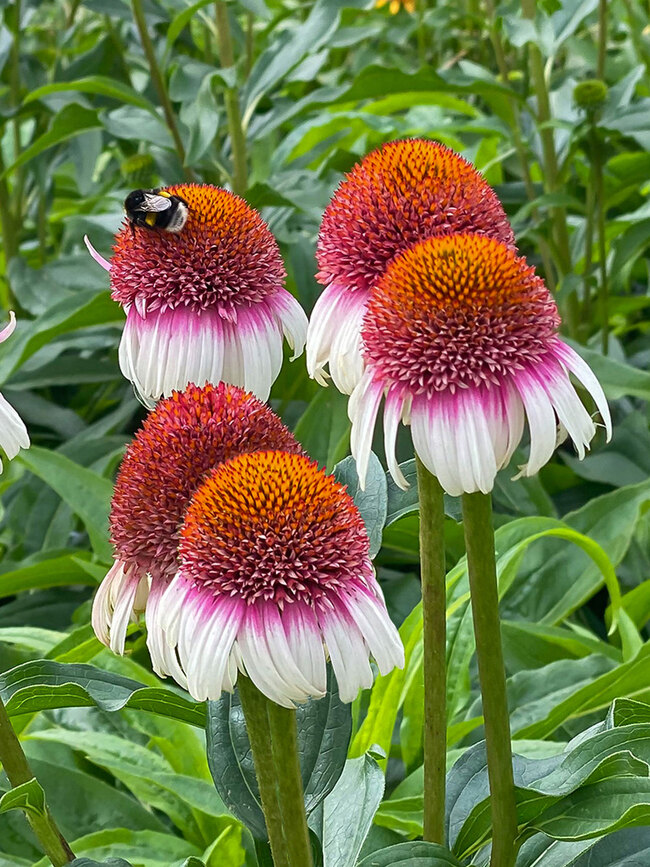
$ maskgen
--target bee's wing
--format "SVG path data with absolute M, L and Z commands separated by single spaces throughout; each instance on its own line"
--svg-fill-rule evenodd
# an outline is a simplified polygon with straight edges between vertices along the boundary
M 149 193 L 145 193 L 143 202 L 139 209 L 146 212 L 161 212 L 170 208 L 172 203 L 169 198 L 155 194 Z

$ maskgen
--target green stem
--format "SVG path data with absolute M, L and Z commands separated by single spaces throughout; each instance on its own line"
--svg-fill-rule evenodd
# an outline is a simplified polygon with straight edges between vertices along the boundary
M 287 709 L 269 701 L 268 710 L 273 750 L 285 837 L 290 867 L 313 867 L 312 851 L 306 817 L 298 752 L 296 716 L 295 710 Z
M 603 355 L 607 355 L 609 346 L 609 296 L 607 266 L 607 259 L 603 170 L 600 148 L 600 144 L 594 131 L 593 156 L 593 167 L 595 186 L 595 193 L 597 212 L 597 222 L 600 282 L 599 291 L 601 324 L 602 328 L 601 335 L 602 339 L 601 343 Z
M 132 7 L 134 18 L 140 37 L 149 68 L 153 84 L 158 94 L 168 128 L 172 137 L 177 154 L 187 178 L 191 180 L 195 177 L 193 172 L 185 166 L 185 150 L 181 139 L 173 109 L 167 90 L 165 82 L 158 63 L 152 41 L 148 31 L 142 5 L 142 0 L 132 0 Z
M 268 701 L 247 676 L 241 675 L 238 680 L 239 693 L 253 756 L 254 763 L 267 830 L 275 867 L 289 867 L 288 859 L 276 783 L 276 771 L 272 754 L 268 709 Z
M 424 724 L 424 840 L 444 845 L 446 750 L 446 585 L 444 531 L 444 493 L 438 481 L 416 456 L 420 517 L 420 545 L 423 623 Z
M 247 191 L 247 174 L 246 141 L 242 123 L 238 92 L 236 88 L 227 88 L 224 96 L 228 126 L 231 141 L 233 168 L 232 188 L 235 193 L 242 195 Z M 221 0 L 217 0 L 215 6 L 218 46 L 221 66 L 226 69 L 234 66 L 234 55 L 231 31 L 226 3 Z
M 246 29 L 245 54 L 246 58 L 245 69 L 246 79 L 249 78 L 254 62 L 254 49 L 255 45 L 254 36 L 254 16 L 252 12 L 248 12 L 246 16 Z
M 12 787 L 17 787 L 32 780 L 34 776 L 12 725 L 4 704 L 0 698 L 0 762 Z M 74 860 L 74 854 L 58 829 L 55 822 L 46 805 L 43 814 L 26 813 L 26 817 L 45 853 L 55 867 L 62 867 Z
M 560 171 L 555 150 L 554 133 L 551 124 L 552 117 L 549 94 L 545 78 L 543 57 L 539 48 L 534 42 L 529 44 L 529 53 L 531 77 L 537 104 L 537 120 L 543 155 L 543 169 L 546 191 L 551 194 L 559 191 Z M 557 251 L 560 276 L 565 277 L 571 272 L 572 266 L 569 238 L 565 209 L 560 206 L 555 206 L 550 209 L 554 239 Z M 575 336 L 579 320 L 579 304 L 576 292 L 572 290 L 567 297 L 566 318 L 570 333 Z M 522 0 L 522 9 L 525 17 L 534 20 L 536 11 L 536 0 Z
M 587 190 L 584 258 L 585 258 L 583 278 L 583 300 L 582 319 L 587 329 L 591 318 L 591 274 L 593 259 L 594 224 L 595 196 L 595 185 L 593 160 L 591 162 L 590 173 Z
M 533 202 L 536 197 L 529 166 L 529 157 L 521 133 L 520 111 L 515 96 L 511 93 L 509 100 L 512 113 L 512 122 L 510 126 L 528 200 Z M 509 73 L 504 46 L 500 36 L 495 5 L 493 0 L 486 0 L 486 5 L 490 35 L 497 64 L 504 86 L 509 86 Z M 552 259 L 548 245 L 544 238 L 540 237 L 538 244 L 546 278 L 550 291 L 554 293 L 556 282 Z M 538 219 L 539 212 L 537 208 L 533 207 L 530 213 L 534 220 Z
M 491 496 L 481 493 L 463 494 L 462 499 L 465 537 L 479 675 L 482 697 L 488 771 L 491 797 L 492 836 L 491 867 L 513 867 L 516 856 L 517 818 L 513 774 L 510 731 L 500 625 Z
M 0 207 L 0 233 L 2 237 L 2 246 L 4 257 L 4 274 L 0 281 L 0 305 L 5 312 L 15 308 L 15 302 L 9 281 L 8 272 L 10 261 L 18 254 L 19 242 L 13 215 L 9 207 Z M 4 176 L 5 166 L 0 148 L 0 202 L 10 203 L 10 194 L 6 176 Z
M 607 39 L 607 0 L 599 0 L 598 15 L 598 45 L 597 68 L 597 78 L 604 80 L 605 74 L 605 66 Z

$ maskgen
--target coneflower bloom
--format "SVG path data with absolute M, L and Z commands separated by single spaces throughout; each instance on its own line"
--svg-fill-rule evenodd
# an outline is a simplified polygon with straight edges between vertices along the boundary
M 28 449 L 30 445 L 29 436 L 25 425 L 16 411 L 0 393 L 0 446 L 10 461 L 17 455 L 21 448 Z M 11 336 L 16 326 L 16 318 L 14 312 L 10 311 L 10 320 L 7 326 L 0 331 L 0 344 Z M 0 459 L 0 473 L 4 465 Z
M 395 256 L 416 242 L 434 236 L 470 231 L 497 239 L 514 247 L 514 235 L 498 198 L 477 170 L 466 160 L 445 146 L 432 141 L 416 139 L 389 143 L 371 153 L 355 166 L 338 188 L 324 214 L 317 245 L 318 279 L 326 287 L 314 306 L 308 330 L 306 356 L 309 375 L 325 386 L 325 367 L 329 364 L 329 373 L 340 392 L 351 393 L 363 373 L 360 332 L 369 292 Z
M 161 599 L 149 629 L 163 635 L 155 644 L 167 643 L 167 657 L 155 660 L 159 670 L 179 662 L 190 694 L 198 700 L 218 698 L 222 690 L 233 691 L 239 669 L 271 700 L 288 708 L 326 692 L 326 654 L 331 660 L 342 700 L 348 702 L 374 681 L 369 659 L 372 654 L 382 675 L 404 663 L 404 652 L 397 630 L 390 620 L 369 558 L 369 541 L 362 518 L 345 488 L 307 457 L 275 450 L 242 455 L 218 466 L 195 494 L 183 524 L 179 572 Z
M 400 420 L 410 424 L 415 452 L 450 495 L 492 490 L 497 470 L 507 465 L 522 437 L 526 417 L 530 434 L 530 454 L 521 474 L 533 475 L 549 460 L 557 444 L 558 426 L 566 430 L 581 459 L 595 433 L 595 424 L 576 393 L 568 375 L 573 374 L 592 395 L 610 438 L 611 420 L 603 390 L 585 361 L 558 337 L 559 315 L 554 301 L 541 278 L 507 246 L 491 238 L 471 234 L 434 238 L 420 242 L 394 260 L 371 294 L 363 325 L 364 354 L 366 369 L 348 404 L 352 423 L 351 446 L 361 479 L 365 475 L 374 426 L 382 397 L 386 397 L 384 412 L 385 451 L 390 472 L 398 485 L 407 486 L 395 458 L 395 441 Z
M 306 315 L 297 301 L 283 286 L 286 274 L 277 243 L 259 214 L 237 195 L 211 185 L 184 184 L 167 187 L 165 192 L 182 198 L 189 207 L 187 220 L 180 232 L 125 224 L 117 235 L 111 264 L 105 261 L 86 241 L 94 258 L 110 272 L 112 298 L 123 306 L 127 317 L 119 351 L 120 368 L 147 405 L 192 382 L 199 385 L 223 381 L 243 387 L 265 401 L 282 364 L 284 334 L 296 357 L 303 351 L 307 325 Z
M 256 398 L 237 387 L 221 383 L 200 387 L 191 385 L 182 393 L 176 392 L 161 402 L 147 418 L 126 451 L 116 480 L 110 516 L 111 539 L 115 549 L 115 562 L 98 589 L 93 606 L 92 623 L 98 638 L 118 653 L 123 652 L 127 628 L 131 618 L 147 609 L 146 616 L 178 569 L 177 555 L 180 529 L 188 505 L 194 492 L 208 472 L 222 461 L 245 452 L 278 447 L 288 452 L 302 452 L 301 447 L 276 415 Z

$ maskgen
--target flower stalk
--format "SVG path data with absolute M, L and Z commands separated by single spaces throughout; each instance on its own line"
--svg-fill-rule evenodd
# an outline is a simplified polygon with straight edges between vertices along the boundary
M 483 710 L 489 783 L 491 796 L 492 836 L 491 867 L 513 867 L 516 856 L 517 817 L 512 762 L 510 729 L 498 602 L 498 594 L 491 499 L 490 494 L 477 493 L 463 494 L 462 500 L 465 537 L 472 608 Z
M 185 175 L 188 180 L 194 180 L 194 174 L 190 168 L 185 166 L 185 151 L 165 82 L 157 60 L 152 41 L 148 31 L 141 0 L 132 0 L 132 9 L 135 22 L 149 67 L 150 74 L 161 104 L 167 125 L 173 140 L 176 152 L 184 170 Z
M 271 850 L 275 867 L 291 867 L 288 858 L 276 781 L 276 770 L 272 752 L 269 716 L 269 702 L 248 677 L 242 676 L 238 679 L 239 693 L 253 756 L 254 763 Z
M 551 123 L 552 117 L 549 93 L 545 77 L 543 57 L 537 44 L 531 42 L 528 49 L 532 82 L 537 103 L 536 120 L 539 127 L 539 134 L 542 146 L 544 176 L 546 189 L 550 195 L 560 190 L 560 170 L 555 150 L 554 131 Z M 565 209 L 560 206 L 554 206 L 551 210 L 552 227 L 558 262 L 560 278 L 566 277 L 571 271 L 572 263 Z M 579 318 L 579 302 L 575 290 L 571 290 L 567 297 L 566 319 L 569 331 L 572 336 L 576 336 Z M 522 0 L 522 10 L 525 17 L 534 20 L 537 6 L 535 0 Z
M 246 141 L 242 121 L 239 100 L 239 95 L 236 87 L 230 87 L 225 90 L 224 97 L 228 126 L 231 142 L 233 167 L 232 178 L 232 188 L 235 193 L 242 196 L 247 190 L 247 172 Z M 215 11 L 217 30 L 218 49 L 221 64 L 224 69 L 232 68 L 235 63 L 231 30 L 228 15 L 227 4 L 222 0 L 216 0 L 215 5 Z M 249 21 L 249 29 L 252 34 L 252 29 Z
M 312 867 L 313 863 L 311 846 L 306 817 L 298 751 L 296 714 L 295 710 L 282 707 L 268 700 L 268 709 L 273 753 L 287 853 L 290 867 Z
M 423 619 L 424 723 L 424 840 L 444 845 L 446 754 L 446 584 L 444 534 L 444 494 L 439 482 L 416 456 L 420 514 L 420 542 Z
M 5 706 L 0 697 L 0 762 L 12 787 L 17 787 L 35 778 L 14 730 Z M 54 867 L 62 867 L 74 860 L 74 854 L 59 830 L 46 804 L 42 813 L 26 812 L 26 817 L 45 853 Z

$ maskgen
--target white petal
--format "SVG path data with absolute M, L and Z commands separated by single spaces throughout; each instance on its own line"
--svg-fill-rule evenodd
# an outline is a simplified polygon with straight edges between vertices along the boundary
M 405 661 L 403 644 L 395 626 L 391 621 L 382 598 L 373 597 L 363 592 L 358 592 L 355 596 L 346 600 L 348 612 L 358 627 L 376 662 L 382 675 L 389 673 L 394 668 L 403 668 Z
M 293 351 L 292 361 L 299 357 L 303 352 L 307 338 L 308 322 L 306 314 L 299 302 L 286 290 L 282 289 L 268 299 L 267 302 L 278 319 L 285 337 L 290 347 Z
M 14 311 L 9 311 L 10 320 L 6 327 L 0 331 L 0 343 L 4 341 L 9 338 L 15 329 L 16 325 L 16 319 Z
M 372 444 L 374 429 L 383 391 L 383 383 L 374 381 L 372 368 L 368 368 L 351 396 L 348 405 L 348 413 L 352 423 L 350 443 L 351 453 L 355 459 L 360 488 L 364 491 L 367 470 Z
M 531 373 L 527 371 L 519 371 L 514 378 L 514 382 L 524 404 L 530 435 L 530 452 L 528 462 L 522 469 L 523 476 L 531 476 L 538 472 L 548 461 L 552 455 L 556 445 L 556 419 L 554 410 L 545 390 Z
M 369 660 L 369 651 L 358 628 L 350 618 L 338 612 L 334 611 L 321 616 L 319 620 L 336 678 L 341 701 L 348 703 L 354 700 L 360 689 L 371 688 L 373 681 L 373 675 Z
M 457 445 L 454 433 L 447 420 L 448 411 L 445 403 L 438 394 L 429 399 L 420 394 L 413 402 L 411 413 L 411 424 L 414 449 L 425 466 L 438 480 L 443 489 L 452 496 L 459 496 L 464 492 L 458 469 Z
M 10 460 L 16 457 L 21 448 L 27 449 L 30 445 L 29 436 L 25 425 L 15 409 L 8 403 L 4 397 L 0 394 L 0 445 Z
M 98 588 L 93 602 L 91 620 L 93 628 L 98 639 L 119 654 L 123 653 L 128 625 L 131 619 L 135 619 L 142 610 L 139 606 L 146 601 L 148 586 L 147 576 L 133 564 L 126 564 L 117 559 Z
M 334 283 L 329 285 L 316 301 L 308 325 L 306 340 L 306 364 L 309 376 L 323 385 L 327 385 L 324 369 L 329 360 L 332 335 L 339 321 L 339 311 L 345 309 L 345 297 L 350 291 Z
M 612 428 L 611 417 L 606 397 L 598 380 L 586 362 L 570 347 L 558 340 L 559 345 L 556 351 L 557 356 L 569 371 L 575 375 L 591 395 L 597 407 L 606 428 L 607 439 L 609 443 L 612 435 Z
M 394 388 L 390 388 L 387 394 L 384 409 L 384 433 L 385 451 L 388 469 L 395 482 L 403 491 L 410 486 L 399 467 L 396 456 L 396 441 L 399 423 L 402 416 L 404 401 L 403 394 Z
M 246 617 L 238 638 L 238 642 L 246 672 L 258 688 L 273 701 L 285 707 L 294 707 L 296 703 L 302 703 L 312 696 L 321 697 L 324 693 L 314 691 L 312 686 L 305 678 L 292 657 L 285 633 L 274 605 L 259 603 L 248 607 Z

